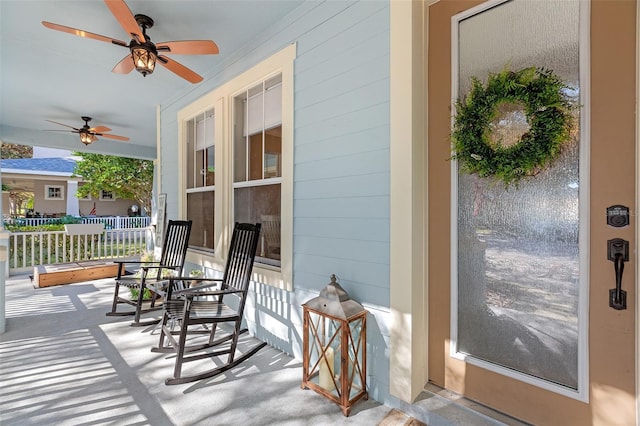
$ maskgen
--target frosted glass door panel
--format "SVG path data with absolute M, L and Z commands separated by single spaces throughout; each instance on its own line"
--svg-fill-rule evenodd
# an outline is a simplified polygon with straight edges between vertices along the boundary
M 580 293 L 579 242 L 579 152 L 579 109 L 576 109 L 572 137 L 553 166 L 508 188 L 493 180 L 458 172 L 457 193 L 457 296 L 457 351 L 471 357 L 577 390 L 578 370 L 578 339 L 580 326 L 578 311 Z M 534 66 L 550 69 L 571 87 L 566 93 L 579 103 L 578 23 L 579 5 L 577 1 L 545 1 L 513 0 L 465 19 L 459 24 L 459 95 L 467 94 L 471 77 L 479 78 L 484 84 L 488 73 L 500 72 L 506 66 L 513 70 Z M 506 135 L 513 134 L 516 140 L 528 128 L 518 105 L 510 105 L 497 119 Z

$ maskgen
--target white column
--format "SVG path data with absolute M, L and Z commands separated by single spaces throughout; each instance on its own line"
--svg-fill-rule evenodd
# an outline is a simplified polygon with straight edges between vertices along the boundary
M 67 186 L 66 209 L 66 215 L 79 216 L 79 201 L 76 194 L 78 187 L 78 181 L 67 181 Z

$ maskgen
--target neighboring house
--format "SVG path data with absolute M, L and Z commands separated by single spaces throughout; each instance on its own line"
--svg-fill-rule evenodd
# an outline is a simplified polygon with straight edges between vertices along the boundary
M 68 151 L 47 149 L 34 147 L 33 157 L 24 159 L 2 159 L 0 164 L 3 188 L 3 218 L 23 214 L 36 217 L 85 216 L 127 216 L 130 206 L 137 203 L 133 200 L 117 199 L 110 191 L 102 191 L 99 197 L 78 198 L 76 194 L 78 187 L 83 182 L 82 178 L 74 177 L 73 173 L 78 157 L 72 157 Z M 27 211 L 17 206 L 12 194 L 19 193 L 33 193 L 33 209 Z
M 245 310 L 249 327 L 261 340 L 302 358 L 302 304 L 317 295 L 335 273 L 348 293 L 368 309 L 368 388 L 372 398 L 393 405 L 414 401 L 428 381 L 535 424 L 635 424 L 635 304 L 622 312 L 608 307 L 609 290 L 615 286 L 613 267 L 606 254 L 607 238 L 617 236 L 634 242 L 633 228 L 607 228 L 605 208 L 616 203 L 634 207 L 636 2 L 487 2 L 484 9 L 469 9 L 480 2 L 442 1 L 434 2 L 402 1 L 306 2 L 236 54 L 221 58 L 220 71 L 160 107 L 158 143 L 160 171 L 158 192 L 167 194 L 167 217 L 194 220 L 188 263 L 219 271 L 233 221 L 261 222 L 267 216 L 280 218 L 281 233 L 278 250 L 271 253 L 265 240 L 256 263 L 251 305 Z M 489 188 L 485 193 L 472 185 L 459 197 L 450 157 L 452 102 L 473 75 L 485 79 L 487 72 L 499 72 L 508 62 L 513 66 L 546 66 L 556 70 L 580 91 L 580 177 L 561 184 L 562 200 L 571 200 L 546 219 L 530 247 L 529 255 L 541 256 L 538 265 L 556 265 L 540 274 L 521 273 L 537 286 L 562 271 L 571 285 L 558 293 L 560 305 L 571 299 L 571 308 L 546 317 L 536 305 L 546 298 L 524 286 L 500 301 L 494 292 L 510 284 L 508 279 L 487 290 L 483 260 L 485 253 L 511 269 L 523 264 L 513 251 L 496 240 L 457 237 L 458 206 L 469 200 L 486 221 L 519 216 L 546 206 L 554 194 L 543 188 L 527 200 L 534 203 L 504 202 Z M 566 253 L 555 255 L 541 240 L 555 238 L 559 217 L 576 227 Z M 458 338 L 479 336 L 484 352 L 460 345 Z M 456 276 L 481 279 L 476 288 L 461 291 Z M 455 268 L 467 255 L 473 259 L 471 271 Z M 634 265 L 624 270 L 625 287 L 634 281 Z M 517 295 L 530 294 L 521 311 L 515 310 Z M 551 322 L 570 313 L 570 324 Z M 490 205 L 500 206 L 495 212 L 481 213 Z M 608 173 L 621 177 L 610 186 Z M 457 301 L 470 301 L 471 313 Z M 451 44 L 460 36 L 468 45 Z M 513 367 L 511 362 L 533 364 Z M 546 336 L 547 329 L 559 338 Z

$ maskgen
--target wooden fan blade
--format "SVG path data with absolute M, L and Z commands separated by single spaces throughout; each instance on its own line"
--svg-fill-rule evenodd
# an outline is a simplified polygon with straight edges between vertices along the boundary
M 168 69 L 173 72 L 177 75 L 192 83 L 198 83 L 202 81 L 203 77 L 193 71 L 185 66 L 181 64 L 176 61 L 164 56 L 159 55 L 158 57 L 159 61 L 158 62 Z
M 119 62 L 118 62 L 112 70 L 113 73 L 127 74 L 131 72 L 134 68 L 134 64 L 131 55 L 127 55 Z
M 162 51 L 166 53 L 177 54 L 204 55 L 211 54 L 218 54 L 219 52 L 218 46 L 212 40 L 185 40 L 181 41 L 168 41 L 155 44 L 158 51 Z
M 123 41 L 100 35 L 82 30 L 69 27 L 45 21 L 42 21 L 42 24 L 47 28 L 75 35 L 80 37 L 93 39 L 122 46 L 127 48 L 127 43 L 123 42 Z
M 107 6 L 123 28 L 132 39 L 136 39 L 140 43 L 145 43 L 146 39 L 139 27 L 137 21 L 127 5 L 123 0 L 104 0 Z
M 111 139 L 123 141 L 129 141 L 129 138 L 127 137 L 110 134 L 104 134 L 100 133 L 96 135 L 98 135 L 101 137 Z
M 79 129 L 69 125 L 62 123 L 51 120 L 45 120 L 45 121 L 56 124 L 67 127 L 73 129 L 77 131 L 79 131 Z
M 111 129 L 105 126 L 98 126 L 93 128 L 87 129 L 90 131 L 88 132 L 97 133 L 102 133 L 111 131 Z

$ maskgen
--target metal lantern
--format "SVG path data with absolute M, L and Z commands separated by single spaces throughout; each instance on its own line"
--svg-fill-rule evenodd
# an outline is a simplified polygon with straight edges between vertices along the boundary
M 331 281 L 321 292 L 319 296 L 303 304 L 303 378 L 301 387 L 311 389 L 333 401 L 340 406 L 344 415 L 348 416 L 352 405 L 362 398 L 369 398 L 366 389 L 366 321 L 367 311 L 358 303 L 350 298 L 346 291 L 338 284 L 336 276 L 332 274 Z

